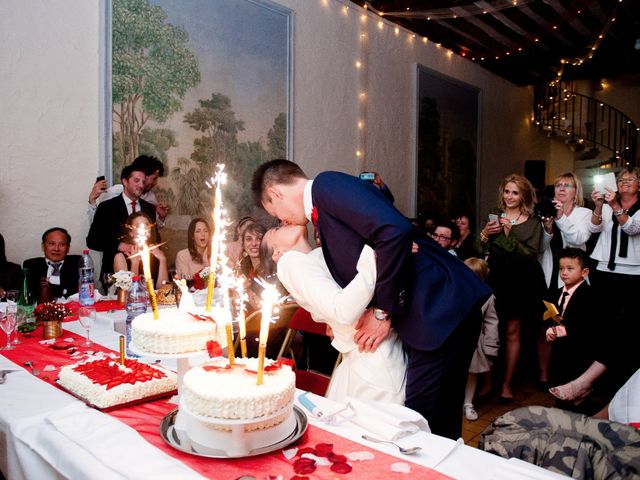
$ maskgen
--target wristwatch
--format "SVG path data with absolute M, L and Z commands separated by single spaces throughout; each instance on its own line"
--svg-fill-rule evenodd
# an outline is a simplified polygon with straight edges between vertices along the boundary
M 387 312 L 383 310 L 378 308 L 374 308 L 373 311 L 374 318 L 379 321 L 385 321 L 390 320 L 390 314 Z
M 625 211 L 622 207 L 621 209 L 614 211 L 613 214 L 614 216 L 618 217 L 624 214 L 625 212 Z

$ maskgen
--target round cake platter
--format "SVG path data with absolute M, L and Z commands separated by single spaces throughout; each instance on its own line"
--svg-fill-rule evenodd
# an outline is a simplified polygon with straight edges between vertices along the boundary
M 223 450 L 217 450 L 210 453 L 205 453 L 199 452 L 193 449 L 190 444 L 181 440 L 174 426 L 179 409 L 173 410 L 164 417 L 160 425 L 160 432 L 163 439 L 170 446 L 178 450 L 191 455 L 209 458 L 239 458 L 255 456 L 283 449 L 291 445 L 301 438 L 308 426 L 308 420 L 305 412 L 296 405 L 293 405 L 293 414 L 295 422 L 294 427 L 289 435 L 269 445 L 252 450 L 249 454 L 238 456 L 229 455 Z

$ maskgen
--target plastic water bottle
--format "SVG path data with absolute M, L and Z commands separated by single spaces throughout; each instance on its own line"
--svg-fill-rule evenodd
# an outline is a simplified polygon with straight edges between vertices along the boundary
M 128 293 L 128 297 L 126 307 L 127 316 L 126 319 L 126 354 L 129 357 L 139 357 L 130 351 L 131 335 L 131 324 L 134 318 L 146 312 L 149 299 L 148 293 L 140 281 L 140 277 L 136 275 L 132 279 L 132 284 Z
M 84 249 L 79 264 L 79 302 L 81 306 L 91 306 L 95 304 L 94 291 L 95 287 L 94 278 L 94 265 L 88 249 Z

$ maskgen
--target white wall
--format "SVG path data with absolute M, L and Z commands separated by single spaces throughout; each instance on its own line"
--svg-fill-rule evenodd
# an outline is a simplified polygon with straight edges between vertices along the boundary
M 548 159 L 548 146 L 530 126 L 531 89 L 519 88 L 487 72 L 474 63 L 418 39 L 410 40 L 409 32 L 403 30 L 396 36 L 389 22 L 379 31 L 375 15 L 362 24 L 363 9 L 337 0 L 277 0 L 282 5 L 294 10 L 294 159 L 311 175 L 330 168 L 354 173 L 366 168 L 378 169 L 394 193 L 399 208 L 408 215 L 413 215 L 415 143 L 415 82 L 417 62 L 481 89 L 480 211 L 483 215 L 494 202 L 496 186 L 503 176 L 514 171 L 522 172 L 525 159 Z M 9 260 L 18 261 L 39 254 L 40 234 L 54 224 L 67 227 L 73 237 L 72 252 L 81 251 L 88 228 L 85 209 L 89 189 L 102 164 L 103 126 L 103 66 L 100 53 L 103 43 L 104 2 L 100 0 L 3 0 L 0 4 L 0 104 L 0 231 L 5 237 Z M 363 86 L 368 94 L 366 106 L 359 104 L 358 95 Z M 359 131 L 357 125 L 362 113 L 366 113 L 364 131 Z M 365 70 L 355 69 L 356 59 L 366 59 Z M 355 157 L 358 149 L 364 150 L 364 157 Z M 362 44 L 361 33 L 368 35 Z

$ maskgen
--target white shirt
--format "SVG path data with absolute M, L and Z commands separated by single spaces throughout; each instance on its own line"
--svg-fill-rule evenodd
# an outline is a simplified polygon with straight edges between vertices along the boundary
M 123 193 L 124 189 L 122 184 L 117 184 L 110 187 L 106 190 L 102 192 L 96 201 L 95 206 L 89 203 L 88 206 L 87 213 L 90 223 L 92 223 L 98 205 L 102 202 L 118 196 Z M 154 191 L 149 191 L 142 194 L 140 198 L 154 205 L 158 204 Z M 128 210 L 130 214 L 130 207 L 128 206 Z M 136 211 L 139 211 L 138 207 Z
M 633 275 L 640 275 L 640 210 L 631 217 L 629 217 L 624 225 L 620 225 L 617 244 L 618 248 L 615 259 L 616 266 L 613 272 L 618 273 Z M 607 266 L 610 254 L 611 238 L 611 234 L 613 226 L 613 211 L 609 205 L 604 204 L 602 211 L 602 219 L 600 225 L 595 225 L 589 221 L 588 226 L 590 232 L 595 233 L 600 232 L 600 236 L 596 245 L 591 255 L 592 258 L 598 261 L 597 271 L 611 272 Z M 620 237 L 620 231 L 624 231 L 629 237 L 627 253 L 627 257 L 619 257 Z
M 560 219 L 554 220 L 561 234 L 563 248 L 578 248 L 582 250 L 586 250 L 586 243 L 592 234 L 588 227 L 592 215 L 592 211 L 586 208 L 576 206 L 569 215 L 563 215 Z M 553 235 L 548 233 L 544 228 L 541 242 L 539 260 L 542 267 L 547 285 L 554 287 L 550 285 L 553 268 L 553 255 L 550 246 Z M 556 287 L 561 288 L 563 284 L 558 275 Z
M 312 214 L 313 206 L 311 189 L 312 189 L 313 180 L 308 180 L 304 187 L 303 198 L 303 202 L 305 214 L 306 218 L 310 221 L 312 221 Z
M 47 275 L 47 279 L 49 283 L 56 285 L 60 285 L 60 278 L 59 274 L 54 276 L 53 274 L 54 268 L 52 264 L 53 263 L 57 263 L 45 257 L 45 260 L 48 266 Z M 61 260 L 60 262 L 59 269 L 61 269 L 63 265 L 64 261 L 65 260 Z

